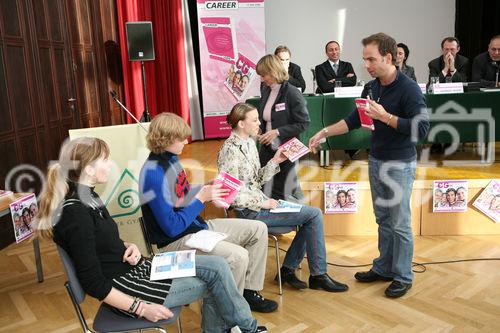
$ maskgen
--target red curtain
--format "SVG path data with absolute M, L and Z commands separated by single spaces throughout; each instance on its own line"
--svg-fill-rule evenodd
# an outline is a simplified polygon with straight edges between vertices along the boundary
M 172 112 L 178 114 L 189 124 L 189 106 L 185 57 L 183 21 L 182 14 L 182 0 L 163 1 L 153 0 L 117 0 L 118 19 L 122 59 L 125 95 L 125 104 L 130 111 L 139 118 L 144 110 L 144 103 L 142 83 L 142 75 L 140 63 L 128 61 L 127 45 L 125 27 L 125 22 L 138 21 L 152 21 L 155 53 L 155 61 L 145 61 L 148 103 L 149 111 L 152 117 L 160 112 Z M 128 123 L 133 122 L 128 117 Z

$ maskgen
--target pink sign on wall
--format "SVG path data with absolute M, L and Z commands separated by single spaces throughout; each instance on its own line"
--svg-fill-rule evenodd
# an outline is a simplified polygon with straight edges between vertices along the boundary
M 256 63 L 265 53 L 265 23 L 264 0 L 198 0 L 198 11 L 202 91 L 204 116 L 205 138 L 215 138 L 228 137 L 231 130 L 225 119 L 234 104 L 241 102 L 250 97 L 260 95 L 260 79 L 255 70 Z

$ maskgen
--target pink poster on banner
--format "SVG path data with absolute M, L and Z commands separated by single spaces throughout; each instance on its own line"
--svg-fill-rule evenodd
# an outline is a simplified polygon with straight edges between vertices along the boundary
M 261 57 L 265 55 L 265 23 L 264 0 L 236 0 L 232 1 L 224 0 L 197 0 L 198 7 L 201 73 L 204 118 L 205 138 L 221 138 L 228 137 L 230 133 L 230 128 L 225 119 L 234 104 L 245 101 L 249 97 L 260 95 L 260 79 L 255 70 L 256 64 Z

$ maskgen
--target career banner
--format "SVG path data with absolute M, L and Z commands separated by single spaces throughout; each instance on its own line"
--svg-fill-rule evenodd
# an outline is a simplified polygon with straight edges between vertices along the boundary
M 234 1 L 220 0 L 197 0 L 198 8 L 199 41 L 204 118 L 205 138 L 224 138 L 229 136 L 231 129 L 226 120 L 226 116 L 234 105 L 245 100 L 249 97 L 260 95 L 260 79 L 255 70 L 257 62 L 265 53 L 265 23 L 264 0 L 239 0 Z

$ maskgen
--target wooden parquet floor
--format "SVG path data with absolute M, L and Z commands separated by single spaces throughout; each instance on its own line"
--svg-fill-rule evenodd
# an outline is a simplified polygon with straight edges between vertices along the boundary
M 408 294 L 394 301 L 382 295 L 388 283 L 380 282 L 369 284 L 356 283 L 353 277 L 358 268 L 329 267 L 330 274 L 337 279 L 349 284 L 350 290 L 346 293 L 336 294 L 306 289 L 302 291 L 285 288 L 283 297 L 279 297 L 277 285 L 273 281 L 276 269 L 273 249 L 269 248 L 268 262 L 264 295 L 280 302 L 279 311 L 269 314 L 254 314 L 261 324 L 267 325 L 271 332 L 293 333 L 308 332 L 500 332 L 500 261 L 481 261 L 427 266 L 426 272 L 416 275 L 413 287 Z M 43 241 L 41 245 L 45 278 L 43 283 L 36 282 L 32 247 L 30 243 L 13 244 L 0 252 L 0 332 L 82 332 L 63 285 L 66 279 L 55 248 L 50 242 Z M 415 261 L 422 262 L 472 258 L 483 258 L 500 257 L 500 236 L 465 236 L 415 237 Z M 367 264 L 377 254 L 376 237 L 328 237 L 327 242 L 328 260 L 336 264 L 351 265 Z M 182 310 L 181 316 L 184 333 L 200 332 L 198 309 L 196 304 Z M 90 323 L 98 306 L 98 302 L 87 296 L 83 309 Z M 298 274 L 305 281 L 308 277 L 307 264 L 305 260 Z M 281 240 L 282 246 L 286 248 L 291 238 L 284 235 Z M 177 332 L 176 326 L 167 327 L 169 332 Z

